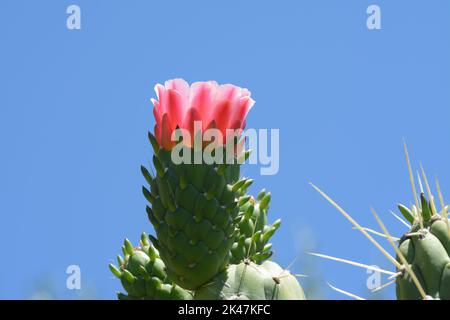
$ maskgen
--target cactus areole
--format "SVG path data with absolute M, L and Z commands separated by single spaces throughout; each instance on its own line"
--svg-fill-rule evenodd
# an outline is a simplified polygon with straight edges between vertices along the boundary
M 240 165 L 237 158 L 243 152 L 237 153 L 237 147 L 227 150 L 226 146 L 240 141 L 240 131 L 245 125 L 245 117 L 254 102 L 250 97 L 250 91 L 231 85 L 219 85 L 215 82 L 201 82 L 188 85 L 184 80 L 176 79 L 154 87 L 159 99 L 153 101 L 154 107 L 153 112 L 156 122 L 154 133 L 148 135 L 154 151 L 153 162 L 156 172 L 153 176 L 146 168 L 142 167 L 142 172 L 150 188 L 143 187 L 144 195 L 151 205 L 147 207 L 148 216 L 156 231 L 157 239 L 151 238 L 166 265 L 167 273 L 174 283 L 192 291 L 204 284 L 225 268 L 229 262 L 231 249 L 237 231 L 235 220 L 239 212 L 238 200 L 244 180 L 239 181 L 240 173 Z M 198 160 L 195 145 L 201 145 L 201 151 L 208 149 L 214 161 Z M 215 130 L 217 140 L 203 136 L 203 130 Z M 230 130 L 239 130 L 236 135 L 230 135 Z M 181 131 L 180 136 L 176 134 L 177 130 Z

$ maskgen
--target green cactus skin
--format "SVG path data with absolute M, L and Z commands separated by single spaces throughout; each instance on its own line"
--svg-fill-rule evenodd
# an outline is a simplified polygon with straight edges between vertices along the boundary
M 124 254 L 124 258 L 118 257 L 119 268 L 110 263 L 110 271 L 121 280 L 121 284 L 128 294 L 118 293 L 119 300 L 192 300 L 192 293 L 172 283 L 166 273 L 164 263 L 159 257 L 158 251 L 149 242 L 149 238 L 144 232 L 141 237 L 141 246 L 134 248 L 129 240 L 126 239 L 122 248 Z
M 236 161 L 232 164 L 194 164 L 195 154 L 191 154 L 192 164 L 181 163 L 177 164 L 173 163 L 170 152 L 159 147 L 154 137 L 149 132 L 149 138 L 154 150 L 153 163 L 156 170 L 155 176 L 151 175 L 148 170 L 142 167 L 142 172 L 150 187 L 150 191 L 144 187 L 142 192 L 151 205 L 146 207 L 149 219 L 153 225 L 157 235 L 157 239 L 151 238 L 152 242 L 159 251 L 162 259 L 165 263 L 168 275 L 175 283 L 188 290 L 194 290 L 211 279 L 229 264 L 230 250 L 236 236 L 236 225 L 234 221 L 238 213 L 237 199 L 245 187 L 247 179 L 239 180 L 240 165 Z M 191 152 L 186 147 L 183 152 Z
M 283 270 L 277 263 L 270 261 L 265 261 L 262 265 L 258 265 L 248 260 L 238 264 L 229 265 L 227 269 L 218 275 L 210 282 L 206 284 L 197 290 L 194 295 L 194 299 L 199 300 L 305 300 L 304 291 L 295 277 L 286 270 Z
M 400 239 L 399 249 L 410 265 L 428 297 L 434 299 L 441 299 L 446 300 L 450 299 L 450 233 L 446 222 L 439 214 L 433 214 L 432 206 L 421 194 L 422 206 L 419 210 L 410 210 L 403 206 L 399 206 L 400 211 L 406 219 L 413 223 L 410 231 Z M 401 300 L 409 300 L 422 299 L 420 294 L 414 283 L 409 275 L 405 270 L 400 270 L 404 273 L 396 279 L 396 290 L 397 298 Z M 423 228 L 418 224 L 414 214 L 416 211 L 420 212 L 423 223 Z
M 239 213 L 236 219 L 237 223 L 238 232 L 236 240 L 231 249 L 231 255 L 230 264 L 238 264 L 248 259 L 258 264 L 260 264 L 272 256 L 272 244 L 268 244 L 268 242 L 280 225 L 282 220 L 277 220 L 272 226 L 267 225 L 267 215 L 271 194 L 263 190 L 258 195 L 257 199 L 249 196 L 245 195 L 240 198 L 243 203 L 239 207 Z M 246 201 L 248 197 L 250 198 Z

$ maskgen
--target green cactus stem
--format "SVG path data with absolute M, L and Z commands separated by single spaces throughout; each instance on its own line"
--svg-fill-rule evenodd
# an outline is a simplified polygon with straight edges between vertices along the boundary
M 230 250 L 234 242 L 237 230 L 235 220 L 239 212 L 238 201 L 242 188 L 246 189 L 246 182 L 239 178 L 240 165 L 235 161 L 227 164 L 225 159 L 223 164 L 195 164 L 195 154 L 192 154 L 191 162 L 176 164 L 171 160 L 171 152 L 159 147 L 153 135 L 149 133 L 149 138 L 154 150 L 153 163 L 157 174 L 152 175 L 146 168 L 142 167 L 142 172 L 151 189 L 143 188 L 144 195 L 151 205 L 147 207 L 147 214 L 156 231 L 157 239 L 151 238 L 154 245 L 159 251 L 162 259 L 165 262 L 168 274 L 174 282 L 186 289 L 191 290 L 195 289 L 207 282 L 226 267 L 230 258 Z

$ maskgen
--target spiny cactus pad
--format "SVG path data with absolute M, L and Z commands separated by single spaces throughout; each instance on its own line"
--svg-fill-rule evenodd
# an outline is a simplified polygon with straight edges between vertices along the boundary
M 195 292 L 194 299 L 201 300 L 305 300 L 304 291 L 295 277 L 288 270 L 283 270 L 279 265 L 271 261 L 265 261 L 262 265 L 258 265 L 248 260 L 238 264 L 230 265 L 227 269 L 218 275 L 210 282 L 204 285 Z
M 247 259 L 259 264 L 271 257 L 272 253 L 271 248 L 273 247 L 268 242 L 275 232 L 279 227 L 281 223 L 279 219 L 271 225 L 267 225 L 267 215 L 271 194 L 262 189 L 256 199 L 248 195 L 241 196 L 239 203 L 239 213 L 236 219 L 238 230 L 236 240 L 231 249 L 231 258 L 230 263 L 237 264 Z
M 122 249 L 124 257 L 118 256 L 119 268 L 110 263 L 110 269 L 112 273 L 120 279 L 123 287 L 128 294 L 118 293 L 118 298 L 122 300 L 135 300 L 139 299 L 154 300 L 188 300 L 192 299 L 192 293 L 172 283 L 166 273 L 164 263 L 159 257 L 158 251 L 149 242 L 149 238 L 144 232 L 141 237 L 141 242 L 139 247 L 134 248 L 129 240 L 125 240 Z
M 428 201 L 423 193 L 420 195 L 420 207 L 414 206 L 410 209 L 400 204 L 399 207 L 400 211 L 403 215 L 412 225 L 411 230 L 401 238 L 399 246 L 400 251 L 406 259 L 425 292 L 427 296 L 436 299 L 450 299 L 450 231 L 446 217 L 448 209 L 444 208 L 442 213 L 438 214 L 433 201 Z M 401 270 L 403 274 L 396 279 L 396 291 L 398 299 L 421 299 L 422 297 L 413 281 L 411 277 L 405 270 Z
M 146 168 L 142 167 L 142 172 L 151 189 L 143 188 L 144 195 L 151 205 L 147 207 L 148 216 L 156 231 L 157 239 L 151 238 L 152 242 L 159 251 L 166 265 L 168 274 L 174 282 L 186 289 L 193 290 L 210 280 L 228 264 L 230 256 L 230 250 L 236 235 L 236 225 L 234 221 L 238 213 L 237 199 L 245 184 L 245 179 L 238 181 L 240 165 L 235 160 L 233 164 L 208 164 L 204 163 L 195 164 L 196 154 L 186 146 L 182 152 L 189 152 L 192 160 L 177 164 L 172 161 L 171 152 L 159 147 L 153 135 L 149 134 L 149 138 L 154 150 L 153 163 L 156 170 L 156 175 L 151 175 Z

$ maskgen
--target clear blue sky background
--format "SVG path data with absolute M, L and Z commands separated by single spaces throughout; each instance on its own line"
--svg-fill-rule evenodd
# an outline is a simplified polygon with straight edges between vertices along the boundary
M 407 140 L 416 166 L 422 160 L 430 176 L 439 175 L 445 196 L 450 197 L 449 147 L 450 129 L 450 1 L 367 1 L 363 0 L 255 1 L 11 1 L 0 1 L 0 240 L 2 248 L 0 268 L 0 298 L 28 298 L 37 290 L 49 289 L 58 298 L 96 297 L 113 298 L 120 285 L 106 267 L 119 251 L 123 238 L 128 237 L 136 242 L 141 231 L 153 232 L 144 211 L 145 201 L 140 192 L 143 181 L 138 166 L 150 163 L 151 152 L 145 133 L 154 126 L 150 101 L 155 83 L 180 76 L 191 82 L 212 79 L 249 88 L 257 103 L 247 118 L 249 128 L 280 128 L 280 172 L 274 176 L 259 176 L 259 166 L 245 165 L 243 173 L 254 178 L 253 193 L 264 187 L 272 191 L 271 220 L 282 217 L 282 227 L 274 239 L 275 259 L 285 267 L 298 256 L 292 267 L 294 272 L 310 274 L 310 279 L 300 279 L 305 285 L 316 281 L 318 288 L 313 295 L 324 298 L 345 299 L 326 287 L 326 280 L 343 289 L 368 297 L 365 270 L 303 255 L 302 251 L 313 250 L 392 269 L 387 260 L 335 210 L 307 184 L 311 180 L 329 193 L 365 226 L 377 227 L 368 207 L 373 204 L 396 236 L 405 230 L 388 213 L 399 202 L 409 203 L 412 199 L 402 148 L 402 138 Z M 76 292 L 65 289 L 66 267 L 72 263 L 81 266 L 83 291 Z M 374 2 L 382 9 L 382 30 L 370 31 L 366 28 L 366 7 Z M 80 5 L 82 12 L 82 29 L 71 31 L 66 28 L 66 7 L 71 4 Z M 394 298 L 394 287 L 389 287 L 380 298 Z

